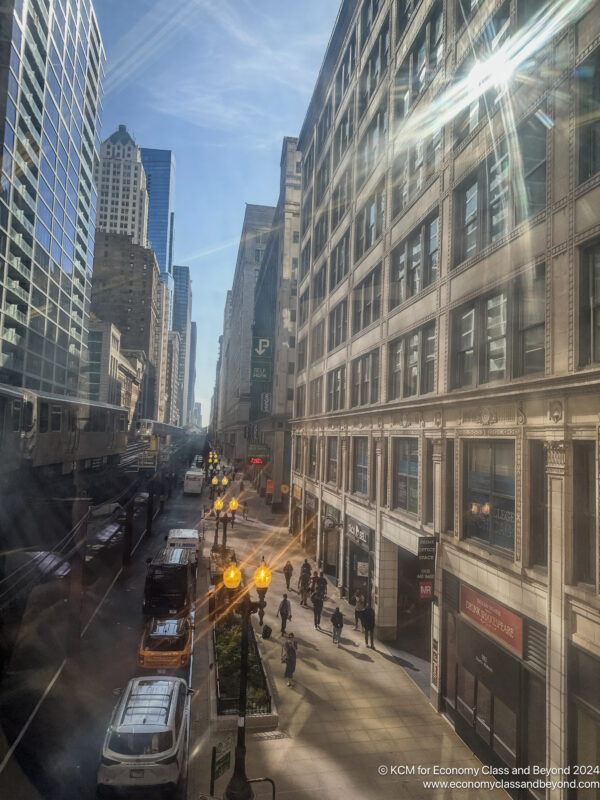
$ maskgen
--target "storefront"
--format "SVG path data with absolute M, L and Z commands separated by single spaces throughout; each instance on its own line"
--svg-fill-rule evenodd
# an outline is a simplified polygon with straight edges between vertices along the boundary
M 372 601 L 372 592 L 374 584 L 374 554 L 373 549 L 375 532 L 347 515 L 345 519 L 345 547 L 344 586 L 348 597 L 352 596 L 357 589 L 361 589 L 366 599 Z
M 396 641 L 399 648 L 427 662 L 431 660 L 431 607 L 434 590 L 434 576 L 436 541 L 434 537 L 419 537 L 417 541 L 417 554 L 401 547 L 397 547 L 397 632 Z
M 570 643 L 568 654 L 568 756 L 570 765 L 600 765 L 600 660 L 597 656 Z M 596 800 L 598 796 L 596 788 L 580 788 L 571 790 L 569 800 Z M 598 780 L 598 775 L 588 775 L 589 780 Z
M 304 506 L 304 527 L 302 539 L 303 546 L 313 558 L 316 558 L 317 544 L 318 518 L 318 501 L 317 497 L 310 493 L 305 491 Z
M 322 517 L 331 521 L 336 524 L 329 527 L 324 524 L 321 525 L 321 546 L 320 550 L 321 556 L 319 566 L 326 574 L 338 578 L 339 544 L 339 525 L 341 517 L 340 511 L 331 505 L 324 503 Z
M 464 583 L 460 583 L 454 575 L 444 572 L 444 598 L 442 670 L 442 687 L 443 709 L 454 724 L 456 731 L 483 763 L 510 768 L 545 764 L 545 677 L 544 673 L 546 638 L 545 629 Z M 517 798 L 542 798 L 542 794 L 523 790 L 510 795 Z

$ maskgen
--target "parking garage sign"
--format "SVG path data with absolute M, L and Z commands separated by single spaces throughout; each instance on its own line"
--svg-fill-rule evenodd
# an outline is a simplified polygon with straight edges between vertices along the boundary
M 261 382 L 270 382 L 272 379 L 272 343 L 271 339 L 267 337 L 253 336 L 252 354 L 251 363 L 251 380 Z

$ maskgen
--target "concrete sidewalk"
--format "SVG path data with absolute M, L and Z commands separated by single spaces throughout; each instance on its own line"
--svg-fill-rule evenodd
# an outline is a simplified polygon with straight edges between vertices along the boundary
M 354 611 L 350 605 L 333 597 L 326 599 L 319 632 L 314 627 L 312 608 L 301 608 L 296 588 L 301 564 L 306 555 L 288 533 L 286 517 L 275 515 L 247 484 L 243 496 L 249 507 L 249 524 L 239 521 L 227 535 L 249 578 L 263 554 L 274 572 L 267 598 L 265 620 L 273 629 L 273 637 L 260 643 L 266 667 L 272 677 L 280 723 L 277 732 L 247 733 L 247 773 L 250 778 L 269 776 L 276 782 L 278 800 L 331 800 L 343 796 L 345 800 L 394 800 L 401 798 L 436 800 L 455 798 L 508 797 L 503 791 L 481 788 L 424 788 L 423 780 L 469 780 L 469 775 L 434 776 L 434 767 L 478 768 L 482 766 L 442 716 L 438 714 L 388 651 L 376 641 L 376 650 L 366 649 L 363 633 L 354 630 Z M 299 640 L 295 688 L 289 688 L 283 677 L 285 666 L 281 661 L 280 621 L 274 616 L 286 586 L 281 567 L 289 557 L 294 567 L 289 596 L 292 606 L 292 619 L 287 628 Z M 330 616 L 338 603 L 346 620 L 339 649 L 332 644 Z M 270 788 L 265 784 L 254 784 L 257 800 L 270 797 Z M 215 794 L 222 795 L 231 773 L 218 780 Z M 415 774 L 390 774 L 393 767 L 415 768 Z M 478 776 L 474 780 L 489 780 L 489 776 Z M 417 775 L 418 767 L 430 773 Z

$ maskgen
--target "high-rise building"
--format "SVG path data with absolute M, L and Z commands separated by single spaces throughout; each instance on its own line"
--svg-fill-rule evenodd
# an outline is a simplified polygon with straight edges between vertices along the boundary
M 171 296 L 173 292 L 173 256 L 174 232 L 175 176 L 175 161 L 173 153 L 169 150 L 164 150 L 148 148 L 141 148 L 141 156 L 146 176 L 146 185 L 149 197 L 148 226 L 148 238 L 150 242 L 150 246 L 156 254 L 162 280 L 166 282 Z
M 192 320 L 190 330 L 190 357 L 189 366 L 188 389 L 187 410 L 188 408 L 188 424 L 192 424 L 194 415 L 195 401 L 196 362 L 197 332 L 197 326 L 195 321 Z
M 172 329 L 179 331 L 181 338 L 179 357 L 179 377 L 180 391 L 178 395 L 181 426 L 187 424 L 188 406 L 188 394 L 190 363 L 191 312 L 192 300 L 192 293 L 189 267 L 185 266 L 173 265 L 174 284 Z
M 98 116 L 105 56 L 94 10 L 89 1 L 68 0 L 51 4 L 36 1 L 6 0 L 0 7 L 1 46 L 0 51 L 0 134 L 2 141 L 2 172 L 0 183 L 0 277 L 2 301 L 0 308 L 0 382 L 60 393 L 77 394 L 87 365 L 88 313 L 93 262 L 96 191 L 93 178 L 93 164 L 98 155 Z
M 92 286 L 91 311 L 98 320 L 115 325 L 121 333 L 120 345 L 126 356 L 129 351 L 137 351 L 143 354 L 147 362 L 138 405 L 137 415 L 143 418 L 162 420 L 164 416 L 164 397 L 166 382 L 167 355 L 164 343 L 167 337 L 165 324 L 166 298 L 166 287 L 161 280 L 154 251 L 132 243 L 130 236 L 97 232 L 94 265 L 94 280 Z
M 109 322 L 91 321 L 89 336 L 89 396 L 90 400 L 128 407 L 129 413 L 129 423 L 132 421 L 138 398 L 143 375 L 143 367 L 138 358 L 127 359 L 121 349 L 121 334 L 117 327 Z
M 178 395 L 180 388 L 178 372 L 179 368 L 179 353 L 181 338 L 179 331 L 169 331 L 168 336 L 167 379 L 167 393 L 165 422 L 174 425 L 180 425 L 178 401 Z
M 247 446 L 249 437 L 251 358 L 253 347 L 252 327 L 254 316 L 254 291 L 274 213 L 275 207 L 247 204 L 245 212 L 231 294 L 228 294 L 225 316 L 222 366 L 221 371 L 222 390 L 219 395 L 219 407 L 220 428 L 217 434 L 227 458 L 242 465 L 248 456 Z
M 291 464 L 291 439 L 289 422 L 293 414 L 294 376 L 296 358 L 306 358 L 306 351 L 293 346 L 296 334 L 297 281 L 299 264 L 301 156 L 297 149 L 297 138 L 285 137 L 283 143 L 280 164 L 280 189 L 279 198 L 257 280 L 254 301 L 254 321 L 253 336 L 263 354 L 259 356 L 253 351 L 254 366 L 251 379 L 251 400 L 250 421 L 257 424 L 256 439 L 269 450 L 264 454 L 265 468 L 259 472 L 259 489 L 266 490 L 266 480 L 272 481 L 273 490 L 266 499 L 278 508 L 287 497 L 280 487 L 288 484 Z M 318 304 L 324 295 L 314 294 L 313 303 Z
M 566 764 L 597 763 L 600 722 L 599 528 L 598 523 L 600 344 L 600 16 L 598 3 L 524 0 L 485 3 L 463 0 L 343 0 L 299 137 L 303 157 L 300 271 L 298 293 L 298 350 L 304 341 L 308 357 L 297 361 L 293 434 L 291 527 L 346 595 L 360 587 L 374 606 L 378 636 L 421 661 L 432 700 L 482 760 L 505 768 L 533 764 L 561 775 Z M 531 794 L 565 800 L 566 787 Z
M 147 230 L 148 224 L 148 194 L 146 188 L 146 178 L 139 148 L 127 130 L 125 125 L 119 125 L 118 129 L 101 144 L 100 151 L 100 158 L 95 167 L 95 178 L 98 189 L 99 202 L 97 224 L 98 230 L 129 235 L 134 243 L 148 248 Z
M 202 406 L 200 402 L 195 402 L 194 406 L 193 419 L 193 424 L 197 426 L 198 428 L 202 428 Z

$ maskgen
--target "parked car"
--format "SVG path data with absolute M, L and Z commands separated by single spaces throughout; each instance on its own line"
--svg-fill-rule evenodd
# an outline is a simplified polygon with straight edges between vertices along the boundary
M 189 618 L 183 617 L 176 619 L 163 619 L 151 618 L 146 625 L 140 642 L 138 660 L 141 667 L 155 670 L 170 669 L 177 669 L 188 666 L 190 661 L 192 642 L 192 626 Z
M 181 791 L 184 782 L 187 763 L 187 719 L 190 692 L 184 679 L 161 676 L 150 676 L 132 679 L 128 684 L 113 712 L 104 741 L 97 777 L 98 796 L 102 798 L 109 796 L 116 790 L 147 789 L 160 786 L 162 798 L 166 791 L 174 795 Z

